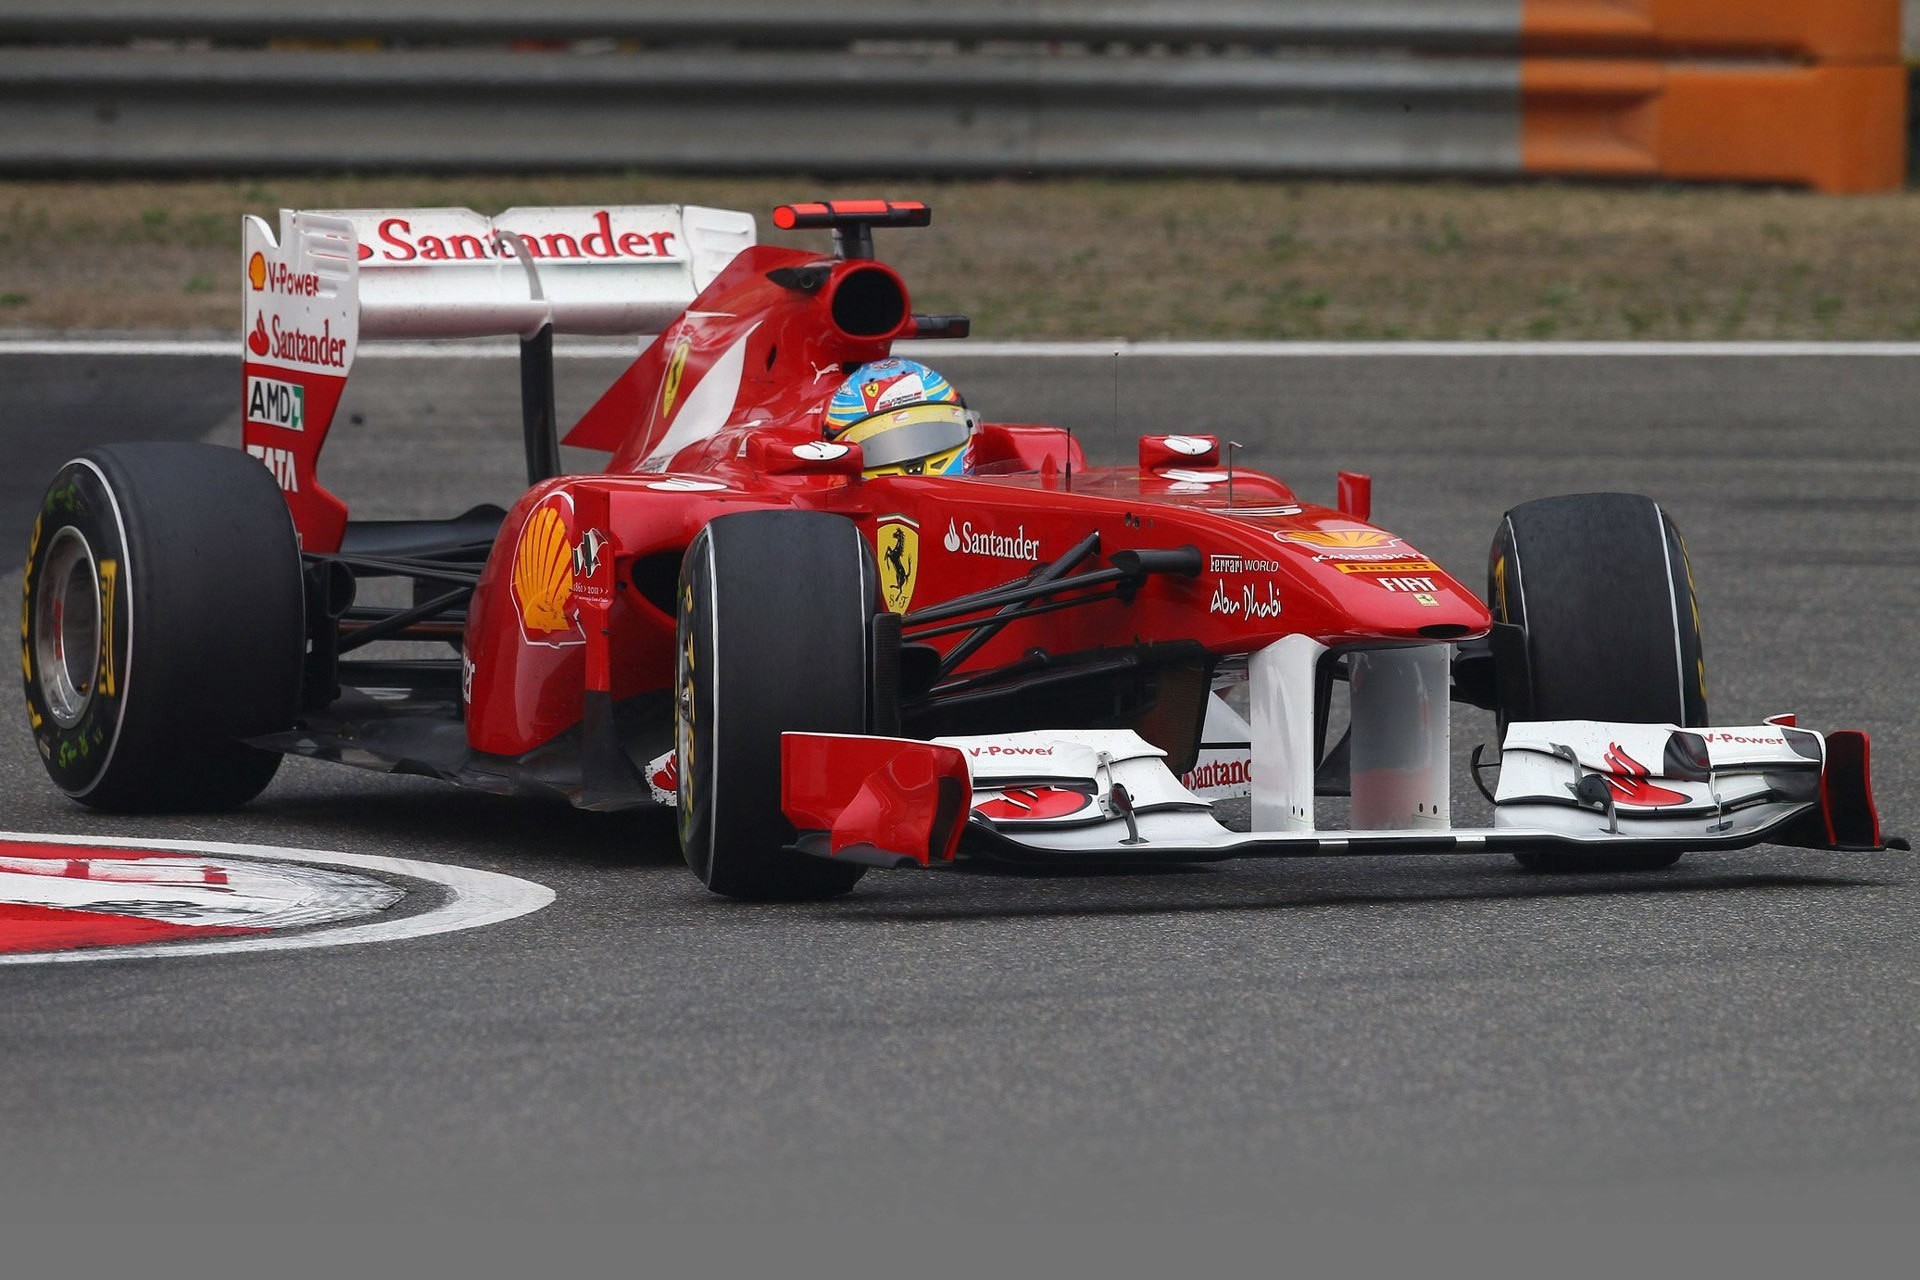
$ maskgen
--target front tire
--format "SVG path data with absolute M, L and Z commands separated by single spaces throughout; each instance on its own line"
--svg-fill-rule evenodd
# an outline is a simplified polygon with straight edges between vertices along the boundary
M 796 837 L 780 806 L 780 735 L 784 730 L 858 734 L 867 731 L 868 655 L 878 584 L 872 554 L 854 524 L 838 516 L 802 511 L 756 511 L 718 517 L 694 539 L 683 560 L 679 589 L 676 701 L 677 800 L 682 851 L 693 873 L 714 893 L 747 900 L 807 900 L 837 896 L 851 889 L 865 868 L 820 859 L 784 848 Z
M 1511 721 L 1575 719 L 1702 726 L 1708 715 L 1698 606 L 1684 542 L 1672 521 L 1652 499 L 1632 494 L 1598 493 L 1554 497 L 1521 504 L 1507 513 L 1493 540 L 1489 564 L 1489 604 L 1497 627 L 1496 646 L 1500 735 Z M 1517 853 L 1516 858 L 1527 870 L 1549 872 L 1617 872 L 1661 869 L 1679 861 L 1680 852 L 1580 852 L 1552 850 Z
M 91 807 L 116 812 L 219 810 L 241 805 L 265 789 L 281 758 L 239 740 L 289 727 L 297 710 L 303 652 L 304 606 L 298 545 L 288 510 L 269 472 L 250 456 L 228 447 L 171 443 L 117 445 L 92 450 L 62 467 L 44 498 L 31 535 L 23 591 L 22 664 L 29 723 L 50 777 L 67 796 Z

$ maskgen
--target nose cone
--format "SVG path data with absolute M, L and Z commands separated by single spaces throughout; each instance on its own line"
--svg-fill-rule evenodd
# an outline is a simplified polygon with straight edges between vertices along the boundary
M 1476 595 L 1402 538 L 1346 520 L 1278 531 L 1274 536 L 1305 585 L 1320 593 L 1328 614 L 1319 634 L 1326 639 L 1402 638 L 1412 640 L 1455 640 L 1485 633 L 1491 625 L 1491 616 Z
M 1350 575 L 1341 582 L 1328 584 L 1351 623 L 1354 635 L 1436 640 L 1458 640 L 1485 633 L 1491 626 L 1491 615 L 1475 594 L 1436 567 L 1417 569 L 1406 567 L 1392 573 Z

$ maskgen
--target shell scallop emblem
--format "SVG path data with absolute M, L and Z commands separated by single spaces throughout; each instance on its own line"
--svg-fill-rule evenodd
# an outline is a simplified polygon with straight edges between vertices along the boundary
M 531 643 L 560 647 L 585 643 L 575 615 L 569 608 L 575 589 L 574 558 L 571 529 L 572 503 L 568 494 L 552 494 L 537 505 L 523 524 L 515 553 L 512 590 L 526 640 Z
M 1381 531 L 1368 529 L 1324 529 L 1315 530 L 1287 531 L 1276 535 L 1281 540 L 1328 550 L 1349 550 L 1376 549 L 1397 545 L 1398 539 Z

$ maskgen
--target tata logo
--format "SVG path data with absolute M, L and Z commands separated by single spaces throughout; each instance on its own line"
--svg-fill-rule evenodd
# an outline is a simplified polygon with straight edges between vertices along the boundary
M 246 418 L 248 422 L 299 432 L 304 430 L 305 410 L 305 388 L 298 384 L 257 376 L 247 378 L 246 399 Z
M 250 443 L 246 448 L 247 453 L 261 461 L 273 475 L 276 482 L 284 492 L 293 493 L 299 491 L 295 456 L 290 450 Z

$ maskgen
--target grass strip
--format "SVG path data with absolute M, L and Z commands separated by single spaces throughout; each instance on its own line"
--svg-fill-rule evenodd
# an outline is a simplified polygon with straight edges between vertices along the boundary
M 0 181 L 0 331 L 232 334 L 238 317 L 240 215 L 293 207 L 466 206 L 491 213 L 515 205 L 686 202 L 757 212 L 764 240 L 825 247 L 825 236 L 774 233 L 764 214 L 776 202 L 839 195 L 927 199 L 937 210 L 930 230 L 881 233 L 879 254 L 902 271 L 921 311 L 970 313 L 979 338 L 1864 340 L 1920 338 L 1920 193 L 1836 198 L 1778 190 L 1589 185 L 1084 179 L 883 182 L 573 175 L 92 182 Z

